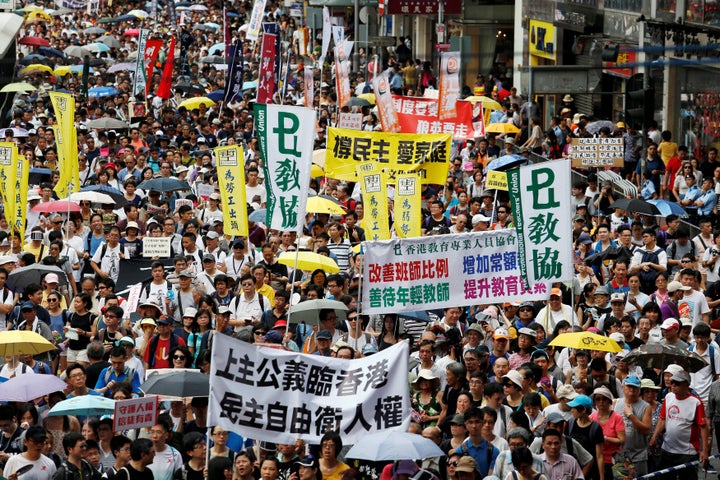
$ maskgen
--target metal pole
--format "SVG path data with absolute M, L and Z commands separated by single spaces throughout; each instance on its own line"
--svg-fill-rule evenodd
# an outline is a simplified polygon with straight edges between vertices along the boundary
M 355 45 L 353 51 L 353 71 L 357 73 L 359 69 L 359 54 L 358 52 L 360 44 L 359 31 L 359 0 L 354 0 L 354 32 L 353 37 L 355 41 Z

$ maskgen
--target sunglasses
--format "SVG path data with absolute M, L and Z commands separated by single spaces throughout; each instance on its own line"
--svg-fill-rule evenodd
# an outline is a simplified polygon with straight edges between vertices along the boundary
M 457 461 L 450 461 L 449 463 L 448 461 L 448 466 L 457 467 L 459 462 Z
M 258 331 L 254 332 L 254 336 L 255 335 L 261 336 L 266 334 L 268 332 L 264 331 Z
M 186 357 L 183 355 L 174 355 L 173 358 L 175 360 L 184 360 Z

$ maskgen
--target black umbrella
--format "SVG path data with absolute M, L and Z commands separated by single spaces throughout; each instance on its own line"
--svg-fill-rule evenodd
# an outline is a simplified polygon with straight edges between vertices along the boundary
M 129 203 L 121 191 L 112 187 L 105 185 L 99 185 L 93 185 L 81 188 L 81 191 L 94 191 L 102 193 L 107 195 L 111 197 L 116 203 L 116 207 L 119 208 L 123 207 Z
M 609 206 L 614 209 L 618 208 L 631 213 L 637 213 L 645 215 L 660 215 L 660 211 L 656 206 L 651 204 L 644 200 L 636 198 L 629 199 L 625 198 L 622 198 L 615 201 L 615 202 Z
M 192 94 L 204 95 L 206 92 L 205 88 L 200 85 L 187 82 L 183 82 L 178 84 L 174 87 L 176 91 Z
M 351 97 L 347 103 L 343 106 L 356 106 L 360 107 L 371 106 L 370 102 L 364 99 L 357 97 Z
M 17 268 L 11 272 L 7 279 L 7 287 L 18 292 L 22 292 L 26 286 L 33 283 L 40 285 L 42 279 L 46 274 L 53 273 L 57 275 L 59 280 L 59 285 L 67 285 L 67 275 L 58 267 L 53 265 L 33 264 L 28 266 Z
M 588 266 L 598 266 L 607 260 L 616 260 L 620 258 L 632 259 L 632 252 L 625 247 L 619 247 L 611 246 L 603 251 L 589 256 L 584 259 L 584 263 Z
M 146 395 L 159 395 L 175 397 L 186 397 L 209 396 L 209 376 L 198 371 L 186 371 L 181 371 L 164 374 L 153 375 L 142 384 L 141 389 Z
M 689 372 L 697 372 L 708 365 L 706 361 L 696 353 L 688 350 L 684 350 L 674 346 L 658 344 L 645 344 L 633 350 L 624 357 L 624 362 L 629 365 L 635 365 L 645 368 L 651 368 L 663 370 L 669 365 L 674 364 L 679 365 Z
M 146 191 L 151 190 L 161 192 L 165 192 L 186 190 L 190 190 L 191 188 L 187 181 L 171 178 L 159 177 L 141 182 L 137 187 Z

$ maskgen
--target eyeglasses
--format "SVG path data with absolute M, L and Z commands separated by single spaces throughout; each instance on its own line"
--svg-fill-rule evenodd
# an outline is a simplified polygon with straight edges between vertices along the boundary
M 58 302 L 58 299 L 52 298 L 48 298 L 47 301 L 50 302 Z
M 448 466 L 457 467 L 459 462 L 457 461 L 450 461 L 449 463 L 448 461 Z
M 351 321 L 356 321 L 357 319 L 357 317 L 351 317 L 353 318 L 348 317 L 347 320 L 353 322 Z
M 75 379 L 81 378 L 85 377 L 85 373 L 78 373 L 70 375 L 70 378 Z
M 185 360 L 186 357 L 183 355 L 174 355 L 173 358 L 175 360 Z
M 261 336 L 266 334 L 268 332 L 264 331 L 258 331 L 254 332 L 254 336 L 255 335 Z
M 681 264 L 686 264 L 693 263 L 690 260 L 681 260 Z
M 254 284 L 250 282 L 244 282 L 243 284 L 242 282 L 242 287 L 252 287 Z

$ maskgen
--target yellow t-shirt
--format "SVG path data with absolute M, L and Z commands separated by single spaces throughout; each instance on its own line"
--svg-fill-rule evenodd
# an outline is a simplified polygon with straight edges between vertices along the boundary
M 39 247 L 33 247 L 32 242 L 27 242 L 23 247 L 23 252 L 31 253 L 35 256 L 36 262 L 40 262 L 43 256 L 47 255 L 48 251 L 44 244 L 40 243 Z
M 662 141 L 658 147 L 658 152 L 660 156 L 666 167 L 669 160 L 678 154 L 678 144 L 674 142 L 668 142 Z
M 328 474 L 323 473 L 322 476 L 323 480 L 341 480 L 343 476 L 343 472 L 351 468 L 348 465 L 342 462 L 338 462 L 337 466 L 335 468 L 332 473 Z
M 265 310 L 274 307 L 275 292 L 271 286 L 267 284 L 263 284 L 262 288 L 257 289 L 256 287 L 256 291 L 268 300 L 270 305 L 265 304 Z

